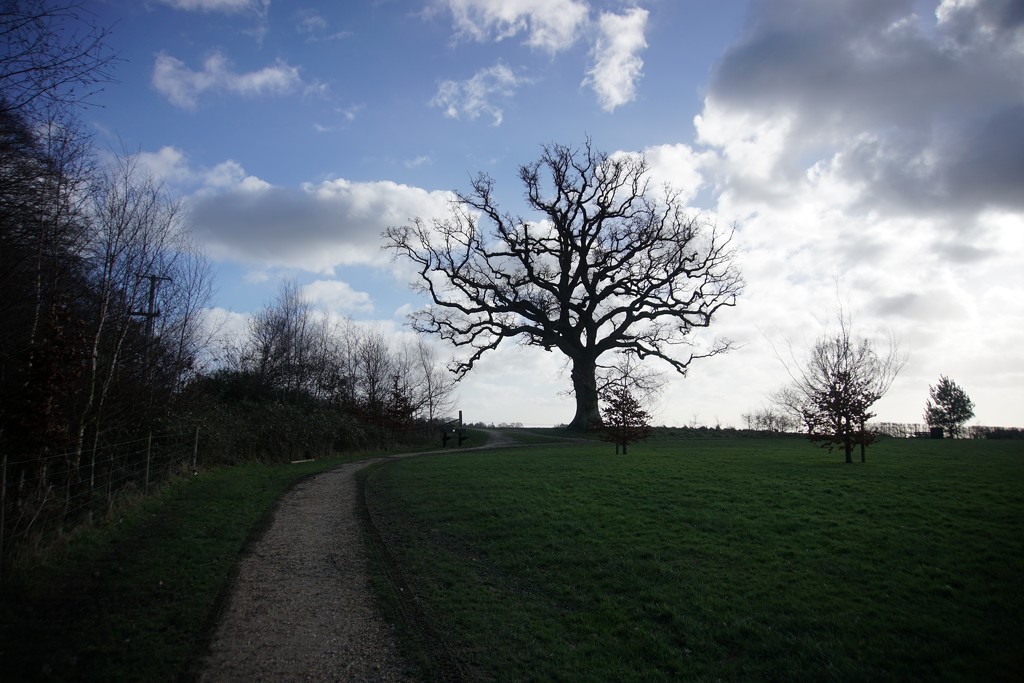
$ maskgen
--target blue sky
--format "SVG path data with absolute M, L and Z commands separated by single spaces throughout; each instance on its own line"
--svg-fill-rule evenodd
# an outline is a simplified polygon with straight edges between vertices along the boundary
M 1024 22 L 1020 0 L 633 0 L 386 0 L 327 3 L 272 0 L 93 0 L 99 22 L 114 25 L 110 43 L 122 59 L 115 78 L 85 114 L 101 146 L 140 152 L 146 164 L 189 204 L 193 231 L 217 263 L 215 317 L 235 326 L 272 298 L 282 278 L 295 278 L 318 307 L 400 335 L 406 312 L 423 304 L 406 286 L 408 273 L 379 251 L 381 229 L 444 212 L 450 190 L 467 190 L 470 176 L 484 170 L 497 180 L 499 201 L 512 212 L 522 211 L 516 168 L 539 157 L 541 143 L 580 144 L 588 135 L 600 150 L 646 153 L 657 178 L 678 185 L 693 206 L 721 224 L 737 224 L 746 293 L 710 332 L 734 338 L 742 347 L 726 356 L 696 362 L 685 379 L 673 379 L 656 410 L 657 422 L 735 425 L 787 379 L 775 350 L 813 342 L 840 296 L 862 334 L 881 337 L 891 329 L 909 355 L 908 365 L 878 409 L 880 420 L 920 422 L 929 385 L 948 374 L 975 398 L 978 424 L 1024 425 Z M 568 421 L 574 413 L 568 378 L 557 355 L 507 346 L 483 361 L 459 390 L 467 419 L 548 424 Z

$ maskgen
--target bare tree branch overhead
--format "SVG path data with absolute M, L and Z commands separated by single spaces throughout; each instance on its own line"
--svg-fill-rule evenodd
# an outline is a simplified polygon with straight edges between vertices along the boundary
M 105 83 L 113 81 L 111 68 L 116 59 L 114 52 L 106 45 L 110 30 L 98 24 L 92 13 L 81 0 L 1 0 L 0 5 L 0 111 L 16 111 L 33 120 L 45 120 L 56 111 L 82 104 Z
M 732 348 L 730 339 L 716 339 L 703 346 L 692 337 L 695 330 L 709 327 L 719 310 L 734 306 L 744 284 L 734 262 L 733 230 L 723 230 L 685 208 L 678 189 L 652 188 L 647 160 L 636 155 L 608 155 L 595 150 L 589 141 L 579 149 L 557 144 L 543 146 L 542 158 L 518 169 L 534 219 L 503 212 L 495 198 L 495 180 L 483 173 L 474 178 L 470 193 L 457 193 L 449 216 L 429 222 L 419 219 L 385 231 L 385 247 L 417 267 L 416 289 L 429 295 L 432 304 L 413 315 L 414 329 L 436 335 L 469 352 L 452 368 L 463 377 L 483 355 L 510 338 L 526 345 L 558 350 L 569 359 L 577 408 L 571 427 L 584 430 L 599 419 L 597 370 L 605 353 L 623 353 L 641 360 L 655 357 L 683 375 L 693 360 L 716 355 Z

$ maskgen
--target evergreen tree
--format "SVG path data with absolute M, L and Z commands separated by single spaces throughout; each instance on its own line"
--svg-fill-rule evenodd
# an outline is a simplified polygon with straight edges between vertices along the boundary
M 951 438 L 956 438 L 961 434 L 963 424 L 974 416 L 974 404 L 963 388 L 945 376 L 941 376 L 938 385 L 928 387 L 930 397 L 926 404 L 924 417 L 929 427 L 940 427 L 947 431 Z
M 616 454 L 621 444 L 623 454 L 627 453 L 628 444 L 645 440 L 650 436 L 651 428 L 648 422 L 650 416 L 642 407 L 640 403 L 626 387 L 620 385 L 606 391 L 602 399 L 605 404 L 603 412 L 602 439 L 616 444 Z

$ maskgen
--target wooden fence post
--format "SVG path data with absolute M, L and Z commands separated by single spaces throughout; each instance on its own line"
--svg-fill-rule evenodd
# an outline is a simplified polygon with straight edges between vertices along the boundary
M 197 459 L 198 445 L 199 433 L 200 429 L 198 424 L 195 429 L 193 445 L 192 460 L 192 471 L 194 476 L 197 472 Z
M 145 492 L 148 493 L 149 485 L 150 464 L 151 456 L 152 432 L 150 431 L 147 435 L 146 458 L 144 484 Z
M 0 483 L 0 586 L 3 582 L 3 568 L 6 563 L 6 558 L 4 554 L 5 528 L 6 497 L 7 483 L 7 452 L 4 451 L 2 461 L 2 483 Z

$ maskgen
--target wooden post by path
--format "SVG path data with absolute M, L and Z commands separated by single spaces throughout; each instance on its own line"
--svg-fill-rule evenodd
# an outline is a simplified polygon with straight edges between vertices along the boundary
M 146 456 L 144 482 L 144 488 L 146 493 L 148 493 L 149 486 L 151 454 L 152 436 L 152 432 L 150 431 L 147 436 Z

